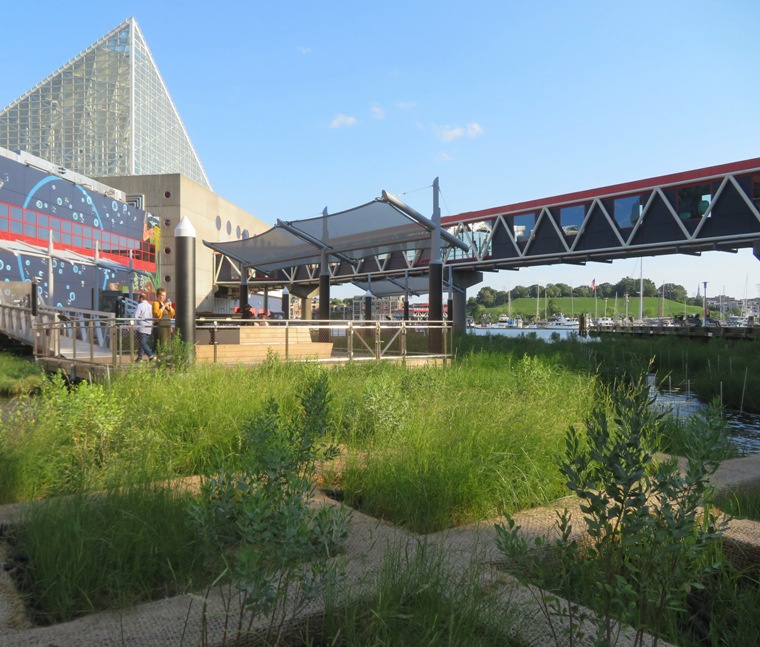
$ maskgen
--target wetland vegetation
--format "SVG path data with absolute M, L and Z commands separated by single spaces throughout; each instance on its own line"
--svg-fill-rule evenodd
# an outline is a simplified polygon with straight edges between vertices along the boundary
M 691 347 L 687 350 L 626 340 L 621 345 L 470 336 L 458 339 L 456 357 L 451 367 L 408 369 L 393 365 L 364 363 L 326 369 L 314 364 L 286 364 L 274 358 L 262 365 L 231 367 L 200 366 L 176 371 L 140 366 L 103 384 L 69 384 L 59 375 L 43 381 L 38 391 L 21 393 L 5 414 L 0 431 L 0 503 L 45 499 L 43 504 L 30 507 L 20 528 L 12 529 L 13 539 L 27 553 L 28 565 L 22 570 L 30 596 L 37 600 L 39 619 L 55 622 L 96 610 L 201 588 L 229 567 L 227 550 L 190 518 L 203 499 L 176 487 L 177 479 L 201 475 L 207 485 L 221 473 L 238 474 L 250 470 L 259 444 L 250 442 L 252 429 L 275 431 L 281 447 L 293 447 L 295 429 L 309 428 L 311 442 L 340 449 L 340 460 L 322 467 L 321 481 L 352 506 L 418 533 L 427 533 L 551 503 L 569 493 L 558 465 L 565 452 L 569 427 L 582 428 L 597 410 L 614 410 L 614 394 L 649 370 L 652 357 L 660 379 L 680 361 L 695 381 L 700 372 L 742 373 L 749 360 L 739 352 Z M 717 417 L 707 424 L 661 419 L 660 433 L 650 436 L 650 449 L 684 455 L 693 446 L 713 446 L 712 461 L 730 455 Z M 289 452 L 276 454 L 277 442 L 268 454 L 289 483 L 305 470 L 285 461 Z M 320 416 L 306 415 L 308 395 L 318 383 L 324 384 Z M 248 496 L 236 489 L 216 490 L 213 498 L 234 505 Z M 55 526 L 61 549 L 34 539 Z M 735 384 L 757 393 L 758 384 L 748 376 Z M 756 604 L 759 597 L 743 582 L 738 590 Z M 294 498 L 309 499 L 310 488 L 294 489 Z M 320 523 L 299 515 L 309 533 Z M 335 519 L 321 528 L 339 529 L 342 521 Z M 271 463 L 260 465 L 258 473 L 272 474 Z M 61 564 L 66 563 L 66 578 L 57 575 Z M 307 464 L 312 467 L 318 455 L 309 453 Z M 723 386 L 724 402 L 734 387 Z M 711 600 L 731 594 L 722 588 Z M 50 598 L 43 602 L 36 586 Z

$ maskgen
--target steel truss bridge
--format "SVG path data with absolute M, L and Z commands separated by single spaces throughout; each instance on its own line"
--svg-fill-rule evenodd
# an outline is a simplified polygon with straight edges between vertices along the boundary
M 668 254 L 698 254 L 713 250 L 736 252 L 739 248 L 754 247 L 754 253 L 760 259 L 760 157 L 748 160 L 460 214 L 442 218 L 442 226 L 469 246 L 469 252 L 452 246 L 443 249 L 443 262 L 454 269 L 455 278 L 473 272 L 555 264 L 583 264 L 590 261 L 609 262 L 616 259 Z M 381 279 L 427 273 L 430 246 L 412 253 L 393 253 L 365 258 L 355 264 L 331 258 L 330 283 Z M 318 284 L 320 264 L 292 266 L 267 277 L 251 275 L 248 280 L 250 287 L 271 285 L 308 286 Z M 218 283 L 225 284 L 221 264 L 231 262 L 220 255 L 217 270 Z M 236 285 L 231 275 L 228 285 Z

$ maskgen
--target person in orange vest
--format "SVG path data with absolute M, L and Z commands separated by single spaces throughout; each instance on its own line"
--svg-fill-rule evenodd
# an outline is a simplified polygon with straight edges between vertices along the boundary
M 156 299 L 152 305 L 152 310 L 154 319 L 158 320 L 156 328 L 157 336 L 156 340 L 158 344 L 169 344 L 171 340 L 171 320 L 175 315 L 175 310 L 170 299 L 168 299 L 166 291 L 164 287 L 159 287 L 156 292 Z

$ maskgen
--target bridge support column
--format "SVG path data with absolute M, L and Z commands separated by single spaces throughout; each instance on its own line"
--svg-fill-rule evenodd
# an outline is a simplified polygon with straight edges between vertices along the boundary
M 453 322 L 454 332 L 458 333 L 462 333 L 466 332 L 466 313 L 467 297 L 466 292 L 467 288 L 482 282 L 483 278 L 482 272 L 463 270 L 454 270 L 453 275 Z
M 284 287 L 282 291 L 282 309 L 284 316 L 285 321 L 290 319 L 290 296 L 288 288 Z

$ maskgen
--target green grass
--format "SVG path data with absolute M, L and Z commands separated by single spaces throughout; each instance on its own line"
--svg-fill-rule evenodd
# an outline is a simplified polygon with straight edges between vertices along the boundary
M 460 572 L 452 572 L 451 566 L 447 566 L 442 551 L 422 543 L 412 555 L 402 547 L 389 551 L 379 574 L 371 587 L 371 594 L 353 598 L 351 604 L 340 606 L 340 599 L 327 609 L 320 645 L 338 645 L 342 647 L 363 647 L 371 645 L 413 645 L 417 647 L 489 647 L 493 645 L 516 647 L 523 644 L 507 636 L 513 617 L 498 606 L 495 594 L 482 587 L 482 566 L 473 562 Z
M 614 298 L 608 298 L 606 305 L 604 299 L 589 297 L 571 297 L 551 298 L 546 301 L 542 296 L 538 305 L 538 318 L 543 320 L 545 313 L 549 316 L 563 313 L 567 316 L 584 314 L 593 316 L 618 318 L 626 316 L 626 303 L 623 297 L 618 298 L 616 307 Z M 660 316 L 671 317 L 676 315 L 701 313 L 700 306 L 686 306 L 679 302 L 652 297 L 645 297 L 643 301 L 644 317 L 655 317 Z M 513 300 L 511 304 L 512 316 L 520 316 L 524 319 L 536 319 L 536 298 L 519 298 Z M 640 303 L 638 297 L 629 297 L 627 315 L 635 319 L 639 317 Z M 500 314 L 508 314 L 509 306 L 506 304 L 484 309 L 485 312 L 491 314 L 492 320 L 496 320 Z
M 200 366 L 185 372 L 139 368 L 103 384 L 81 384 L 73 388 L 60 378 L 46 381 L 37 396 L 22 395 L 0 423 L 0 502 L 49 499 L 24 521 L 23 538 L 30 554 L 39 608 L 48 621 L 157 596 L 192 588 L 214 560 L 185 525 L 186 501 L 162 489 L 139 484 L 163 483 L 170 478 L 212 472 L 222 464 L 233 470 L 239 466 L 243 427 L 259 419 L 269 398 L 274 397 L 285 419 L 296 415 L 304 385 L 318 372 L 328 376 L 331 396 L 323 440 L 338 442 L 346 449 L 345 470 L 339 483 L 349 501 L 367 512 L 419 532 L 429 532 L 547 503 L 567 493 L 556 465 L 568 425 L 581 423 L 596 402 L 607 399 L 607 389 L 636 365 L 628 350 L 611 352 L 614 362 L 606 366 L 596 344 L 525 339 L 508 346 L 501 339 L 463 340 L 452 367 L 408 369 L 390 364 L 364 363 L 326 369 L 315 364 L 287 364 L 274 360 L 256 367 Z M 54 527 L 56 542 L 48 541 Z
M 30 507 L 23 516 L 17 547 L 28 555 L 28 565 L 18 573 L 23 592 L 27 596 L 36 622 L 43 624 L 62 622 L 96 610 L 124 607 L 137 602 L 167 597 L 200 588 L 209 578 L 209 568 L 214 558 L 209 546 L 199 539 L 188 512 L 189 497 L 164 484 L 122 488 L 99 495 L 76 494 L 70 497 L 54 498 Z
M 694 394 L 703 402 L 708 403 L 716 397 L 725 408 L 760 413 L 760 372 L 755 370 L 756 342 L 742 340 L 730 341 L 718 338 L 695 340 L 656 336 L 643 338 L 609 335 L 595 343 L 576 344 L 571 340 L 563 340 L 548 344 L 529 336 L 511 337 L 500 335 L 479 336 L 461 335 L 455 339 L 456 354 L 460 356 L 481 348 L 497 353 L 522 352 L 548 358 L 557 365 L 578 371 L 599 375 L 604 381 L 611 383 L 625 373 L 633 374 L 646 369 L 650 361 L 659 382 Z
M 32 393 L 38 391 L 45 379 L 45 374 L 30 358 L 17 356 L 6 352 L 0 352 L 0 396 L 14 396 L 24 393 Z
M 343 484 L 347 502 L 360 505 L 363 511 L 420 532 L 430 532 L 495 516 L 505 510 L 513 511 L 546 503 L 563 494 L 563 483 L 556 469 L 556 458 L 562 448 L 562 434 L 569 424 L 583 420 L 597 394 L 595 380 L 554 366 L 545 359 L 483 353 L 466 357 L 448 371 L 410 371 L 390 366 L 354 381 L 362 386 L 343 402 L 348 407 L 339 413 L 343 420 L 338 440 L 350 447 Z
M 760 496 L 757 488 L 749 489 L 738 489 L 720 494 L 717 498 L 716 503 L 722 511 L 736 518 L 760 521 Z

